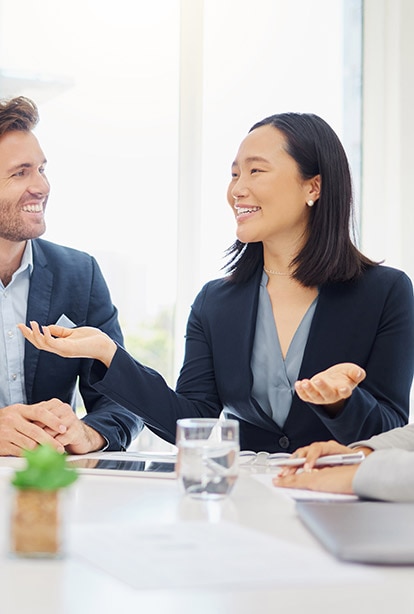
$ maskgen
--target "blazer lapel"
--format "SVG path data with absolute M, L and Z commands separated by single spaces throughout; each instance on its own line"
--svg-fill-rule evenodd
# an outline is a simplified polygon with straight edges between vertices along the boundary
M 229 284 L 221 297 L 223 301 L 216 307 L 217 311 L 216 319 L 219 324 L 216 331 L 217 335 L 215 346 L 220 357 L 225 357 L 217 369 L 216 376 L 221 390 L 226 392 L 232 401 L 231 414 L 238 415 L 237 409 L 238 401 L 243 410 L 240 417 L 244 420 L 262 428 L 278 433 L 280 429 L 253 398 L 252 393 L 253 378 L 251 368 L 251 357 L 255 334 L 259 295 L 259 290 L 262 273 L 260 268 L 247 283 L 238 285 Z M 226 406 L 227 398 L 221 398 Z M 248 404 L 244 399 L 249 399 Z
M 48 319 L 52 294 L 53 284 L 53 275 L 47 267 L 47 262 L 43 253 L 34 240 L 33 242 L 33 270 L 30 281 L 26 320 L 26 324 L 33 320 L 37 321 L 40 325 L 45 324 L 49 324 Z M 37 368 L 40 351 L 34 347 L 31 343 L 25 342 L 25 349 L 24 366 L 25 376 L 25 384 L 28 403 L 31 403 L 33 385 Z
M 355 318 L 355 305 L 357 300 L 353 295 L 353 285 L 349 284 L 345 291 L 342 284 L 325 284 L 320 290 L 318 301 L 307 341 L 298 379 L 308 378 L 334 364 L 347 361 L 345 349 L 349 346 L 350 332 L 352 328 L 349 323 L 350 319 Z M 331 343 L 334 338 L 336 343 Z

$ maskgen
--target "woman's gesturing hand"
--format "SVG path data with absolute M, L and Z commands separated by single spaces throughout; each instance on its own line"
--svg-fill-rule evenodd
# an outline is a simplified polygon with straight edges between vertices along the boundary
M 29 328 L 23 324 L 18 324 L 18 327 L 26 339 L 33 344 L 36 348 L 54 353 L 64 357 L 74 358 L 77 357 L 91 358 L 99 360 L 109 367 L 117 348 L 115 342 L 107 335 L 99 329 L 91 327 L 67 328 L 55 325 L 44 326 L 41 330 L 37 322 L 32 321 Z
M 340 363 L 329 368 L 315 375 L 309 379 L 298 380 L 295 384 L 295 390 L 301 400 L 311 403 L 329 406 L 331 413 L 336 414 L 342 407 L 345 399 L 351 396 L 353 390 L 366 376 L 365 370 L 353 363 Z

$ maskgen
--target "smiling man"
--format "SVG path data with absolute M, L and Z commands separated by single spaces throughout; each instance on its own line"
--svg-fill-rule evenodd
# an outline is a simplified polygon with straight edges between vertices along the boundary
M 0 101 L 0 406 L 0 455 L 21 455 L 24 449 L 32 449 L 39 443 L 49 443 L 59 450 L 80 454 L 102 449 L 115 450 L 126 449 L 142 427 L 142 422 L 135 415 L 96 392 L 86 381 L 90 363 L 85 358 L 71 361 L 40 352 L 25 342 L 16 327 L 17 323 L 34 319 L 46 324 L 60 323 L 70 327 L 84 325 L 98 327 L 122 345 L 123 337 L 108 288 L 96 261 L 88 254 L 39 239 L 45 231 L 45 211 L 51 189 L 45 173 L 46 158 L 33 131 L 39 119 L 36 105 L 24 96 L 12 99 Z M 77 383 L 87 412 L 80 420 L 75 413 Z

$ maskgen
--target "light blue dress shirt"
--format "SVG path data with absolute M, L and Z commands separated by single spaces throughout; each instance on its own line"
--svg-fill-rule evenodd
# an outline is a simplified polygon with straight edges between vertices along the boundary
M 0 408 L 17 403 L 27 403 L 24 376 L 24 337 L 17 328 L 17 324 L 26 321 L 27 304 L 31 274 L 33 267 L 32 249 L 31 241 L 27 241 L 20 267 L 13 275 L 9 284 L 5 288 L 0 279 L 0 404 Z
M 268 279 L 267 273 L 263 273 L 260 285 L 256 328 L 251 363 L 253 378 L 252 396 L 266 413 L 282 428 L 285 422 L 290 409 L 294 392 L 294 384 L 298 376 L 311 324 L 317 303 L 318 297 L 311 304 L 298 327 L 291 342 L 285 359 L 283 358 L 269 294 L 266 287 Z

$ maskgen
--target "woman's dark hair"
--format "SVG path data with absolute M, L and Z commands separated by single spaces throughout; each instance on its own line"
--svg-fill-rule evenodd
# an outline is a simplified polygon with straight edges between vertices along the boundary
M 286 151 L 296 162 L 302 178 L 306 180 L 319 174 L 321 178 L 321 189 L 319 198 L 310 210 L 307 241 L 291 263 L 293 270 L 293 276 L 305 286 L 317 286 L 327 282 L 347 281 L 357 278 L 365 268 L 379 264 L 365 257 L 356 247 L 351 237 L 354 232 L 352 183 L 348 161 L 343 146 L 333 129 L 322 119 L 316 115 L 304 113 L 284 113 L 268 117 L 252 126 L 249 132 L 266 125 L 272 126 L 284 134 L 286 142 Z M 231 281 L 245 283 L 259 267 L 263 268 L 263 246 L 261 242 L 245 244 L 237 240 L 226 252 L 229 259 L 225 267 Z
M 33 130 L 39 121 L 39 116 L 36 104 L 31 100 L 23 96 L 20 96 L 15 98 L 2 100 L 0 102 L 0 137 L 8 132 L 15 131 L 20 131 L 29 132 Z

